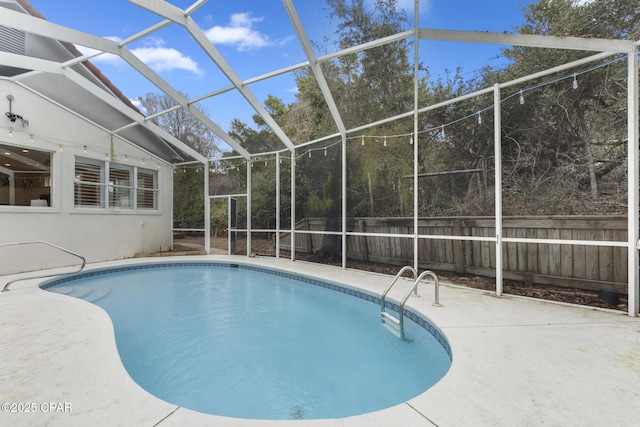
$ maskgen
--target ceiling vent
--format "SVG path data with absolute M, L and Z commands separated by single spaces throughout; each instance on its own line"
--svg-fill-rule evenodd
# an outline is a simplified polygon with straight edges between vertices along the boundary
M 23 55 L 27 54 L 26 53 L 26 34 L 24 31 L 11 28 L 3 26 L 0 26 L 0 51 Z

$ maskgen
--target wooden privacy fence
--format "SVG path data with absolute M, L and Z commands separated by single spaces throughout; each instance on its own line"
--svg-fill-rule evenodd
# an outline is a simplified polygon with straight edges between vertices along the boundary
M 623 293 L 627 292 L 627 247 L 596 246 L 537 243 L 503 243 L 503 277 L 510 280 L 594 290 L 606 287 Z M 490 277 L 495 277 L 496 258 L 495 229 L 495 219 L 486 217 L 446 217 L 442 218 L 419 218 L 418 223 L 418 235 L 489 237 L 493 241 L 474 241 L 419 238 L 418 243 L 418 263 L 420 268 Z M 503 238 L 514 238 L 612 241 L 627 242 L 627 218 L 622 216 L 610 217 L 585 216 L 577 217 L 503 217 Z M 347 236 L 347 255 L 349 259 L 396 265 L 413 265 L 413 218 L 355 218 L 348 220 L 347 231 L 362 233 L 404 234 L 408 237 L 367 236 Z M 324 235 L 299 233 L 296 236 L 296 253 L 313 253 L 322 247 Z M 296 225 L 296 230 L 325 231 L 326 219 L 305 219 Z M 281 249 L 290 250 L 290 233 L 281 233 Z

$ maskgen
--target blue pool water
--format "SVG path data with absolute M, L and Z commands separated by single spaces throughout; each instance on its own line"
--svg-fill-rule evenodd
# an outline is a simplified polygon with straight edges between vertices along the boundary
M 168 402 L 197 411 L 225 416 L 258 419 L 308 419 L 345 417 L 387 408 L 413 398 L 439 381 L 449 369 L 451 358 L 446 341 L 436 328 L 413 313 L 408 313 L 415 321 L 405 321 L 407 341 L 401 340 L 381 325 L 379 299 L 366 294 L 312 279 L 297 280 L 290 274 L 249 267 L 208 263 L 162 264 L 123 267 L 115 271 L 97 271 L 71 278 L 58 279 L 45 286 L 47 290 L 86 299 L 105 309 L 113 321 L 119 355 L 130 376 L 147 391 Z

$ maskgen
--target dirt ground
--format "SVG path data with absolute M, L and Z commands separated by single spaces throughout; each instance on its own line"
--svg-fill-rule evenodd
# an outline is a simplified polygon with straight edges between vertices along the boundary
M 510 295 L 516 295 L 588 306 L 615 309 L 623 311 L 627 311 L 627 304 L 626 295 L 621 294 L 619 304 L 612 306 L 599 297 L 598 292 L 572 288 L 534 284 L 529 285 L 519 282 L 504 280 L 504 293 Z M 495 290 L 495 279 L 491 278 L 471 275 L 458 275 L 450 272 L 434 271 L 438 276 L 456 284 L 472 288 L 488 290 Z M 195 253 L 201 253 L 204 249 L 204 237 L 185 236 L 174 240 L 174 252 Z M 400 266 L 348 260 L 347 268 L 374 272 L 394 276 L 398 271 Z M 275 256 L 275 249 L 271 241 L 266 239 L 252 239 L 251 252 L 260 256 Z M 211 237 L 211 250 L 217 249 L 222 253 L 227 253 L 227 237 Z M 236 243 L 235 254 L 246 254 L 246 239 L 239 239 Z M 298 254 L 296 259 L 309 260 L 312 255 Z M 280 257 L 289 257 L 289 251 L 281 251 Z M 330 263 L 334 265 L 340 265 L 337 263 Z

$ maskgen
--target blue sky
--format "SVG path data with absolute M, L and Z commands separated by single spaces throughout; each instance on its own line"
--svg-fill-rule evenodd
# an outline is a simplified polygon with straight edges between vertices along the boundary
M 225 1 L 211 0 L 191 15 L 226 60 L 242 79 L 252 78 L 277 69 L 306 61 L 281 0 L 243 0 Z M 229 86 L 229 82 L 205 54 L 188 36 L 182 28 L 172 25 L 127 47 L 167 81 L 192 99 Z M 30 0 L 33 6 L 50 21 L 96 35 L 116 40 L 122 40 L 162 20 L 157 16 L 124 0 L 93 1 L 81 0 Z M 420 26 L 424 28 L 498 32 L 511 31 L 523 22 L 521 2 L 509 0 L 421 0 Z M 448 42 L 420 42 L 420 59 L 435 74 L 460 66 L 468 76 L 486 64 L 497 66 L 504 64 L 504 60 L 496 59 L 500 52 L 499 46 L 461 44 Z M 104 55 L 91 60 L 131 100 L 159 90 L 121 60 Z M 250 124 L 254 111 L 237 92 L 233 91 L 200 103 L 214 121 L 227 131 L 233 117 Z M 308 36 L 319 45 L 334 38 L 332 26 L 324 0 L 296 0 L 295 5 Z M 248 86 L 261 102 L 270 94 L 279 97 L 287 103 L 295 101 L 295 84 L 292 74 Z M 413 0 L 399 0 L 399 5 L 410 11 L 407 18 L 413 23 Z M 192 4 L 193 0 L 170 0 L 173 5 L 184 9 Z M 318 54 L 336 51 L 330 41 Z

